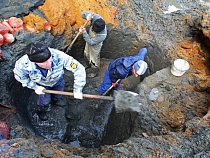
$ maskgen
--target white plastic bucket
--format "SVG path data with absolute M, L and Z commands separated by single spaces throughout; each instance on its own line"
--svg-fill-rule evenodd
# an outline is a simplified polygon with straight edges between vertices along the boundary
M 189 68 L 190 67 L 188 62 L 186 60 L 180 59 L 176 59 L 173 63 L 171 69 L 171 73 L 175 76 L 182 76 Z

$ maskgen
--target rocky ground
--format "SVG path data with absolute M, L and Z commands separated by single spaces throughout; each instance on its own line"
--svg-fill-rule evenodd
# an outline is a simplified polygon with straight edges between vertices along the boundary
M 8 140 L 0 140 L 0 157 L 110 157 L 210 157 L 210 125 L 208 109 L 209 105 L 209 34 L 209 1 L 180 1 L 170 0 L 146 1 L 125 1 L 121 0 L 115 1 L 67 0 L 38 0 L 31 2 L 20 0 L 15 3 L 3 0 L 0 10 L 0 20 L 6 19 L 11 16 L 17 16 L 23 18 L 25 26 L 35 27 L 37 33 L 31 33 L 24 30 L 15 34 L 16 41 L 10 45 L 1 46 L 5 61 L 0 63 L 1 111 L 0 119 L 7 122 L 10 131 Z M 69 97 L 62 97 L 67 102 L 67 107 L 52 107 L 50 122 L 39 122 L 33 112 L 37 97 L 33 91 L 23 88 L 14 80 L 12 72 L 15 62 L 23 53 L 25 45 L 33 41 L 41 41 L 52 47 L 65 51 L 77 32 L 75 32 L 85 21 L 81 19 L 80 14 L 82 10 L 89 10 L 101 14 L 106 21 L 109 34 L 101 52 L 102 57 L 100 75 L 93 79 L 87 78 L 87 83 L 83 92 L 98 95 L 97 89 L 103 78 L 103 74 L 109 61 L 114 58 L 137 53 L 140 48 L 145 47 L 149 50 L 146 59 L 150 67 L 145 75 L 139 80 L 133 77 L 123 80 L 121 91 L 132 91 L 140 94 L 129 103 L 138 107 L 138 111 L 128 111 L 120 113 L 116 113 L 114 102 L 99 100 L 86 99 L 79 101 Z M 182 77 L 176 77 L 171 74 L 170 69 L 173 61 L 178 58 L 186 59 L 191 66 Z M 84 40 L 80 36 L 69 53 L 83 63 L 82 57 L 84 46 Z M 39 25 L 31 25 L 38 23 L 40 19 L 47 19 L 51 25 L 51 31 L 46 31 Z M 66 72 L 66 84 L 65 91 L 72 91 L 71 73 Z M 148 98 L 155 87 L 158 91 L 157 98 L 153 101 Z M 181 10 L 167 14 L 168 7 L 173 5 Z M 10 104 L 13 108 L 8 107 L 4 106 Z

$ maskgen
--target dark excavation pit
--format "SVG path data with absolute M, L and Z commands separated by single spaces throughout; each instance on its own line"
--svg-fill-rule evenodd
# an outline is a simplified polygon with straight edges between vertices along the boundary
M 62 98 L 65 102 L 67 106 L 62 107 L 51 105 L 51 110 L 49 113 L 49 120 L 45 121 L 40 120 L 35 112 L 36 106 L 37 95 L 32 91 L 21 87 L 20 84 L 13 80 L 13 88 L 11 91 L 14 98 L 14 104 L 17 108 L 22 118 L 24 124 L 34 130 L 34 132 L 48 139 L 58 139 L 63 143 L 86 147 L 90 148 L 94 147 L 98 147 L 103 144 L 115 144 L 121 142 L 126 139 L 132 134 L 133 130 L 134 122 L 138 114 L 134 112 L 126 112 L 122 114 L 116 114 L 114 106 L 114 102 L 110 101 L 102 100 L 97 100 L 85 98 L 81 101 L 70 97 L 64 96 Z
M 36 113 L 36 104 L 38 96 L 34 92 L 34 91 L 27 88 L 23 88 L 16 80 L 12 79 L 11 89 L 11 93 L 14 99 L 14 105 L 17 107 L 18 111 L 22 117 L 23 124 L 28 127 L 34 130 L 36 134 L 48 139 L 57 139 L 64 143 L 79 146 L 91 148 L 96 148 L 102 145 L 109 144 L 114 144 L 122 142 L 126 139 L 128 139 L 134 131 L 135 122 L 138 115 L 138 112 L 128 112 L 116 113 L 114 101 L 103 100 L 99 100 L 87 98 L 80 100 L 75 99 L 69 96 L 62 96 L 62 98 L 65 102 L 67 106 L 62 107 L 51 105 L 51 110 L 48 114 L 49 118 L 47 121 L 40 121 Z M 87 83 L 84 88 L 83 93 L 99 95 L 97 88 L 100 83 L 107 64 L 111 61 L 108 59 L 102 59 L 103 66 L 101 69 L 99 77 L 93 79 L 87 78 Z M 139 78 L 132 77 L 125 79 L 122 84 L 122 88 L 130 91 L 134 91 L 137 86 L 140 82 Z M 72 92 L 73 82 L 72 77 L 73 79 L 73 74 L 67 70 L 64 77 L 65 81 L 65 87 L 64 91 Z M 79 62 L 83 63 L 83 59 Z
M 48 140 L 57 139 L 62 143 L 89 148 L 97 148 L 103 145 L 114 145 L 123 142 L 133 136 L 143 137 L 150 136 L 167 135 L 170 131 L 174 132 L 178 132 L 181 127 L 182 131 L 185 130 L 184 123 L 176 125 L 176 127 L 169 127 L 175 124 L 173 121 L 161 119 L 162 116 L 156 111 L 156 109 L 149 106 L 150 102 L 145 102 L 145 96 L 142 96 L 142 105 L 139 113 L 130 111 L 120 113 L 116 113 L 114 101 L 101 100 L 97 100 L 86 98 L 79 100 L 66 96 L 62 96 L 62 99 L 66 102 L 66 107 L 53 106 L 52 104 L 49 114 L 49 121 L 40 121 L 35 112 L 36 106 L 37 96 L 34 91 L 27 88 L 23 88 L 13 77 L 9 86 L 11 95 L 14 100 L 14 104 L 22 118 L 22 124 L 23 124 L 33 130 L 36 134 L 48 139 Z M 148 49 L 149 52 L 146 58 L 150 66 L 146 74 L 140 78 L 131 77 L 124 79 L 121 85 L 121 89 L 123 90 L 136 92 L 141 94 L 139 87 L 139 83 L 156 71 L 162 69 L 163 64 L 157 61 L 160 57 L 156 57 L 162 52 L 157 44 L 148 42 L 144 44 Z M 108 64 L 112 59 L 102 58 L 101 61 L 101 67 L 99 76 L 93 79 L 87 78 L 87 82 L 82 93 L 98 95 L 97 89 L 103 79 L 104 72 Z M 73 74 L 67 70 L 64 77 L 65 81 L 65 87 L 64 91 L 69 92 L 73 92 Z M 162 85 L 156 81 L 151 81 L 147 84 L 153 86 L 155 84 L 164 90 L 164 85 Z M 76 56 L 83 65 L 85 60 L 81 56 L 77 55 Z M 167 88 L 170 94 L 173 95 L 171 88 Z M 149 89 L 144 89 L 144 93 L 149 93 Z M 162 73 L 168 77 L 166 72 Z M 151 54 L 155 51 L 158 54 Z M 163 106 L 167 103 L 163 102 Z M 139 44 L 142 45 L 142 40 Z M 196 117 L 196 114 L 192 115 Z
M 62 96 L 62 98 L 65 102 L 67 106 L 62 107 L 51 105 L 51 110 L 48 114 L 50 120 L 44 121 L 40 121 L 35 111 L 36 107 L 37 96 L 34 91 L 27 88 L 23 88 L 13 77 L 11 80 L 10 89 L 14 102 L 14 106 L 16 106 L 22 118 L 22 123 L 26 126 L 33 130 L 36 134 L 48 139 L 57 139 L 66 144 L 71 144 L 77 146 L 89 148 L 97 148 L 103 145 L 114 145 L 123 142 L 131 137 L 131 136 L 136 135 L 143 137 L 142 133 L 149 133 L 150 136 L 155 135 L 163 135 L 168 133 L 168 131 L 177 131 L 183 124 L 178 125 L 178 127 L 174 128 L 169 127 L 170 123 L 166 124 L 165 120 L 161 120 L 156 110 L 148 106 L 149 103 L 145 103 L 145 95 L 141 99 L 143 104 L 139 112 L 128 111 L 117 113 L 115 108 L 114 101 L 100 100 L 85 98 L 82 100 L 78 100 L 68 96 Z M 151 58 L 149 61 L 150 66 L 147 74 L 140 78 L 136 78 L 132 76 L 123 80 L 120 89 L 128 91 L 139 92 L 138 85 L 144 78 L 149 76 L 152 72 L 162 68 L 162 65 L 156 59 L 157 54 L 152 54 L 148 54 Z M 87 78 L 87 82 L 82 93 L 98 95 L 97 89 L 101 82 L 106 68 L 111 59 L 107 59 L 101 58 L 101 69 L 98 77 L 94 78 Z M 70 71 L 65 71 L 65 87 L 64 91 L 69 92 L 73 92 L 73 75 Z M 145 43 L 149 52 L 160 51 L 159 47 L 153 43 Z M 75 56 L 82 59 L 78 60 L 84 65 L 84 59 L 80 56 Z M 148 84 L 156 84 L 153 80 Z M 161 130 L 167 128 L 167 132 Z M 167 72 L 163 74 L 167 77 Z

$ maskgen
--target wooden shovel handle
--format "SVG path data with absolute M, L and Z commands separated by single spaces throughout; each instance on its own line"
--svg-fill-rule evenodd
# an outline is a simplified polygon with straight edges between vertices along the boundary
M 113 85 L 109 87 L 103 94 L 104 97 L 113 87 Z M 122 79 L 119 79 L 115 82 L 117 83 Z
M 109 96 L 105 96 L 95 95 L 87 94 L 83 94 L 83 97 L 86 98 L 97 99 L 110 100 L 114 100 L 114 98 Z M 74 93 L 70 92 L 57 91 L 53 90 L 48 90 L 44 89 L 43 92 L 46 93 L 56 94 L 70 96 L 74 96 Z
M 66 53 L 70 50 L 72 46 L 80 34 L 82 32 L 79 31 L 69 46 L 66 51 Z M 85 23 L 83 26 L 84 28 L 88 23 L 89 21 L 87 19 Z

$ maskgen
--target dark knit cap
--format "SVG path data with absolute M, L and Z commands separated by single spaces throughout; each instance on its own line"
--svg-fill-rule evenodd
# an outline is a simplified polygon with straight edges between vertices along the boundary
M 30 43 L 30 44 L 26 46 L 26 53 L 28 56 L 30 61 L 40 63 L 47 61 L 51 56 L 51 53 L 47 46 L 39 42 L 33 42 L 35 43 Z
M 93 24 L 92 29 L 94 32 L 98 33 L 104 30 L 105 28 L 105 21 L 104 20 L 100 18 L 100 19 L 95 20 Z

